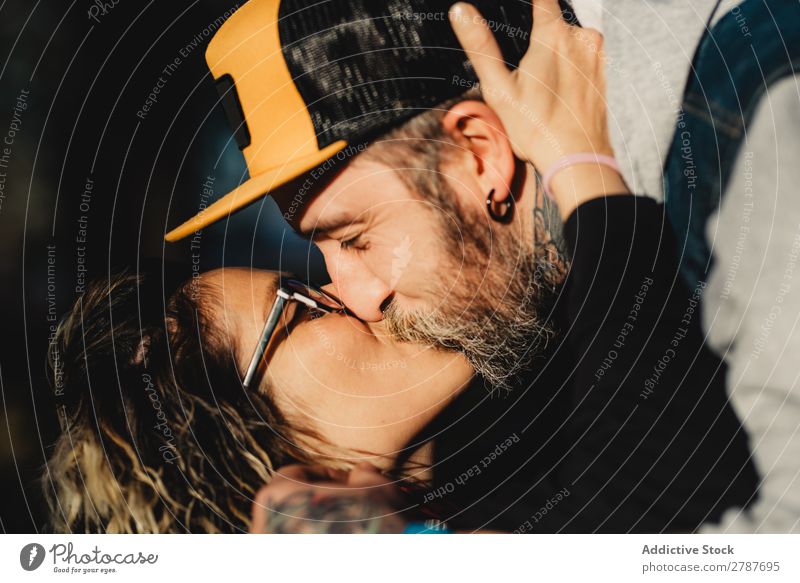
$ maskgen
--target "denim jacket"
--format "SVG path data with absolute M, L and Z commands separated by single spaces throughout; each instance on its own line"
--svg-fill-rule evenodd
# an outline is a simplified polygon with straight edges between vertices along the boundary
M 724 16 L 704 35 L 695 55 L 665 168 L 665 207 L 678 241 L 682 273 L 691 290 L 706 279 L 712 268 L 711 248 L 705 234 L 707 220 L 720 204 L 750 119 L 760 99 L 773 83 L 797 72 L 800 64 L 800 3 L 795 0 L 747 0 Z

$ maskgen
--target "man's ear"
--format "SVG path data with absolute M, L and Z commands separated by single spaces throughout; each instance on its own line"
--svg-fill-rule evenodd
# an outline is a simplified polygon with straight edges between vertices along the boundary
M 509 197 L 515 170 L 515 157 L 508 137 L 500 119 L 488 105 L 481 101 L 473 100 L 465 100 L 454 105 L 447 111 L 442 120 L 443 129 L 453 137 L 456 143 L 467 150 L 475 164 L 476 176 L 484 198 L 494 189 L 494 201 L 503 202 Z

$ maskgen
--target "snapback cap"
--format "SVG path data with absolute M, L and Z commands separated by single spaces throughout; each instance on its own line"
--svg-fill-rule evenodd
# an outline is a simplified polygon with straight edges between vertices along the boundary
M 349 145 L 361 144 L 448 99 L 463 93 L 478 80 L 451 27 L 447 13 L 454 0 L 250 0 L 226 21 L 210 42 L 205 56 L 237 143 L 244 155 L 251 178 L 166 235 L 167 241 L 177 241 L 223 218 L 270 193 L 274 189 L 323 164 Z M 509 65 L 517 66 L 529 43 L 532 11 L 530 3 L 522 0 L 471 0 L 488 22 Z

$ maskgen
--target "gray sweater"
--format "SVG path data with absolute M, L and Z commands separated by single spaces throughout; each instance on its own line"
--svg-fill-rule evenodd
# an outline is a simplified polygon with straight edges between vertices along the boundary
M 709 344 L 728 364 L 728 389 L 731 401 L 748 434 L 756 467 L 762 480 L 758 500 L 746 510 L 730 510 L 719 525 L 705 524 L 701 532 L 800 532 L 800 367 L 796 366 L 800 353 L 800 192 L 800 88 L 795 77 L 776 84 L 760 104 L 751 123 L 720 211 L 709 221 L 708 234 L 716 264 L 704 297 L 703 318 Z M 609 125 L 613 147 L 631 191 L 663 200 L 662 172 L 695 49 L 717 1 L 710 0 L 572 0 L 581 23 L 602 30 L 605 40 Z M 725 15 L 739 0 L 723 1 L 713 22 Z

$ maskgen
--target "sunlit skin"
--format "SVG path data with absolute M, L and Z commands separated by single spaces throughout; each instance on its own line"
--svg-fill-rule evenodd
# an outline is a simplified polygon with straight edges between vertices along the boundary
M 329 274 L 338 295 L 355 314 L 367 321 L 379 321 L 387 301 L 393 299 L 406 311 L 421 307 L 433 308 L 444 298 L 433 292 L 435 282 L 448 288 L 459 283 L 464 274 L 458 269 L 448 268 L 445 276 L 439 269 L 443 255 L 442 229 L 428 203 L 409 190 L 395 173 L 365 152 L 356 156 L 319 179 L 315 179 L 302 205 L 294 209 L 289 221 L 299 233 L 315 241 L 324 255 Z M 454 105 L 442 117 L 442 126 L 455 142 L 459 155 L 441 168 L 463 208 L 476 210 L 485 222 L 484 239 L 490 241 L 503 230 L 529 246 L 533 244 L 533 210 L 541 202 L 532 165 L 518 166 L 516 153 L 526 146 L 509 137 L 502 122 L 493 109 L 481 101 L 467 100 Z M 580 204 L 597 196 L 629 192 L 619 174 L 605 166 L 576 165 L 558 173 L 551 184 L 561 218 L 566 220 Z M 507 225 L 492 221 L 486 211 L 486 199 L 491 190 L 499 204 L 512 195 L 516 209 L 513 220 Z M 285 214 L 292 206 L 293 198 L 310 175 L 305 175 L 271 193 Z M 546 144 L 538 148 L 547 154 L 545 168 L 561 151 L 559 145 Z M 398 253 L 401 264 L 408 260 L 399 277 L 392 267 L 398 265 Z M 590 152 L 605 152 L 607 148 L 593 148 L 590 143 L 585 149 Z M 527 119 L 522 126 L 531 126 Z M 403 252 L 410 248 L 410 257 Z
M 266 355 L 269 364 L 263 368 L 261 389 L 271 386 L 278 406 L 284 414 L 318 433 L 324 441 L 337 447 L 377 454 L 363 457 L 381 467 L 389 467 L 398 453 L 471 381 L 473 371 L 461 355 L 394 341 L 384 333 L 382 324 L 364 322 L 350 316 L 335 314 L 312 317 L 306 309 L 293 302 L 288 307 Z M 249 269 L 225 268 L 203 274 L 203 283 L 221 298 L 222 309 L 212 307 L 216 323 L 231 337 L 240 371 L 246 370 L 275 296 L 276 272 Z
M 444 256 L 443 229 L 429 203 L 410 191 L 391 169 L 361 154 L 338 168 L 332 176 L 320 181 L 305 205 L 299 208 L 292 224 L 303 235 L 314 240 L 322 252 L 336 293 L 353 312 L 365 321 L 374 322 L 382 319 L 381 307 L 393 298 L 402 309 L 411 310 L 422 307 L 433 308 L 445 299 L 433 284 L 443 285 L 445 290 L 459 284 L 464 276 L 460 269 L 447 268 L 445 277 L 442 261 Z M 442 123 L 457 141 L 460 154 L 455 162 L 442 169 L 463 206 L 474 209 L 484 218 L 487 240 L 501 228 L 532 239 L 532 214 L 535 203 L 535 185 L 529 172 L 514 195 L 517 208 L 513 222 L 505 226 L 491 221 L 485 210 L 487 194 L 494 189 L 496 201 L 501 202 L 510 196 L 515 167 L 514 154 L 500 121 L 490 108 L 478 101 L 465 101 L 454 106 L 445 115 Z M 289 208 L 298 186 L 296 182 L 272 194 L 284 212 Z
M 439 280 L 443 261 L 441 245 L 436 236 L 438 228 L 428 203 L 412 197 L 405 186 L 390 169 L 375 163 L 363 162 L 351 165 L 336 177 L 324 194 L 316 198 L 304 214 L 300 227 L 303 232 L 314 239 L 325 257 L 329 273 L 339 297 L 362 319 L 373 322 L 381 319 L 381 304 L 393 295 L 411 309 L 422 303 L 435 305 L 439 301 L 431 284 Z

